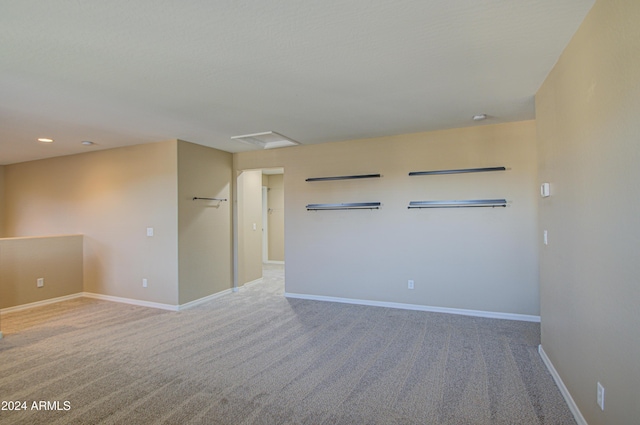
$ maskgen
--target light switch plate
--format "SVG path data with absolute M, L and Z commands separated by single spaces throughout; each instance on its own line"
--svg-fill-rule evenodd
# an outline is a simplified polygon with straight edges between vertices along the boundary
M 604 411 L 605 392 L 604 388 L 600 382 L 597 382 L 597 403 L 600 408 Z
M 550 195 L 550 184 L 548 183 L 542 183 L 540 187 L 540 193 L 542 197 L 549 197 Z

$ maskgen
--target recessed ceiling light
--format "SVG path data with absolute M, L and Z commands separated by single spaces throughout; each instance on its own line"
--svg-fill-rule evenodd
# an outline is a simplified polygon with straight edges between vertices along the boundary
M 87 146 L 94 145 L 94 142 L 90 141 L 82 141 L 81 144 Z
M 46 143 L 51 143 L 55 140 L 48 138 L 39 138 L 37 139 L 39 142 Z
M 474 115 L 473 118 L 474 121 L 481 121 L 486 119 L 487 117 L 487 115 L 485 114 L 477 114 L 479 115 Z
M 275 132 L 269 131 L 270 132 L 265 132 L 231 137 L 232 140 L 236 140 L 248 144 L 254 145 L 264 149 L 268 149 L 298 145 L 301 143 Z

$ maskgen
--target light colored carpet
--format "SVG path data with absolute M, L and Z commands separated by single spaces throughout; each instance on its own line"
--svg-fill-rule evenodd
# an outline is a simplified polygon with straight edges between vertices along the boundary
M 466 424 L 576 424 L 538 354 L 539 324 L 283 298 L 282 266 L 268 266 L 262 283 L 179 313 L 88 299 L 78 299 L 2 316 L 4 339 L 0 340 L 0 400 L 27 401 L 28 411 L 0 411 L 0 424 L 11 424 Z M 30 410 L 33 401 L 70 402 L 70 410 Z

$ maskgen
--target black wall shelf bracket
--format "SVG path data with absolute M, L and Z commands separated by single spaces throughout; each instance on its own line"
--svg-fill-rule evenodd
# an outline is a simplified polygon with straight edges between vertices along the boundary
M 381 203 L 379 202 L 365 202 L 361 203 L 343 203 L 321 204 L 309 204 L 305 207 L 308 211 L 329 210 L 341 210 L 364 209 L 380 209 Z
M 409 209 L 432 208 L 459 208 L 482 207 L 506 207 L 508 202 L 504 199 L 484 199 L 480 200 L 453 200 L 431 201 L 411 201 L 408 207 Z
M 431 175 L 451 174 L 472 173 L 482 172 L 501 171 L 505 171 L 507 167 L 492 167 L 478 168 L 460 169 L 444 170 L 422 171 L 410 172 L 408 176 Z
M 356 175 L 344 176 L 324 177 L 320 177 L 308 178 L 304 181 L 310 182 L 317 181 L 322 181 L 345 180 L 357 179 L 376 178 L 380 178 L 382 174 L 366 174 L 364 175 Z

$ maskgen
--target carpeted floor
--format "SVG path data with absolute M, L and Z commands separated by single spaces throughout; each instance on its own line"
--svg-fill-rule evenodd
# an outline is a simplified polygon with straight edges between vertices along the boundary
M 571 414 L 538 354 L 539 324 L 283 298 L 283 266 L 267 266 L 263 282 L 179 313 L 88 299 L 79 299 L 1 316 L 4 339 L 0 340 L 0 401 L 26 401 L 27 410 L 0 410 L 0 424 L 495 424 L 576 424 Z

